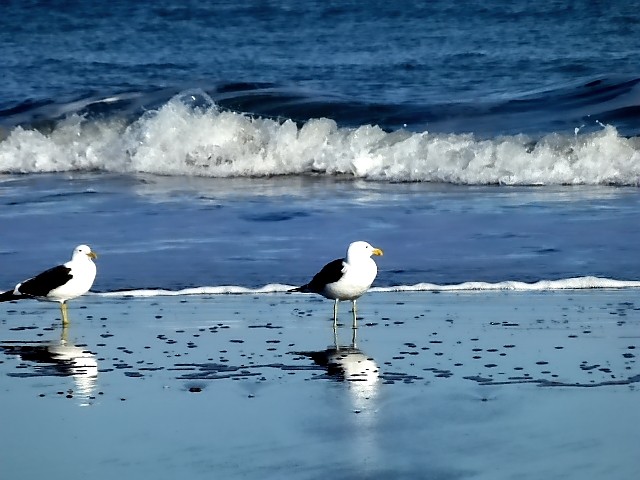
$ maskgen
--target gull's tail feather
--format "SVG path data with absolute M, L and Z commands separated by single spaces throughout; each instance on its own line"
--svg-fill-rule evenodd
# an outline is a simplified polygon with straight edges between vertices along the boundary
M 304 285 L 299 287 L 298 287 L 288 290 L 288 292 L 297 292 L 308 293 L 310 292 L 309 287 L 308 285 Z
M 17 300 L 21 298 L 24 298 L 20 295 L 15 295 L 13 290 L 12 290 L 1 293 L 0 294 L 0 302 L 4 302 L 8 301 Z

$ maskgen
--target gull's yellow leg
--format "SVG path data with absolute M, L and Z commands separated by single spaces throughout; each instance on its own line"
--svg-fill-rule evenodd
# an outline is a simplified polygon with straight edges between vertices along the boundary
M 334 332 L 337 328 L 337 320 L 338 304 L 339 300 L 336 299 L 334 302 L 334 309 L 333 313 L 334 313 L 333 320 L 333 324 Z
M 69 324 L 68 316 L 67 311 L 67 306 L 66 302 L 62 302 L 60 306 L 61 310 L 63 327 Z

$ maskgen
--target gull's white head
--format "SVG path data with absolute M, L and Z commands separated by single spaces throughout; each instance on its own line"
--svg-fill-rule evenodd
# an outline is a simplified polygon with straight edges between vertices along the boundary
M 374 255 L 383 255 L 383 250 L 374 247 L 367 242 L 363 241 L 357 241 L 350 244 L 348 248 L 346 257 L 347 261 L 360 258 L 368 258 Z
M 91 250 L 91 248 L 87 245 L 78 245 L 74 250 L 72 255 L 72 259 L 76 259 L 83 258 L 87 257 L 92 260 L 97 258 L 97 254 Z

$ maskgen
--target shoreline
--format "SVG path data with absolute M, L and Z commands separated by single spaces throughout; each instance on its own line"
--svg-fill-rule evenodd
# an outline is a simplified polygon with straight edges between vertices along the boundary
M 543 292 L 566 291 L 640 289 L 640 281 L 608 278 L 592 276 L 582 276 L 551 280 L 541 280 L 530 282 L 509 280 L 500 282 L 469 281 L 457 284 L 438 284 L 423 282 L 410 285 L 394 285 L 385 287 L 375 286 L 369 289 L 369 293 L 428 292 L 432 293 L 467 292 L 493 292 L 500 291 L 523 292 Z M 310 293 L 290 292 L 296 285 L 273 283 L 254 288 L 237 285 L 227 285 L 191 287 L 174 290 L 160 288 L 150 289 L 128 289 L 100 292 L 91 292 L 87 294 L 106 298 L 113 297 L 147 297 L 180 296 L 217 295 L 254 295 L 274 294 L 315 295 Z

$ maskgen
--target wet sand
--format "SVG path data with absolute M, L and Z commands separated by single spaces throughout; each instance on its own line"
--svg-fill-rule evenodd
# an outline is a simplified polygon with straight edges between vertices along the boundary
M 630 479 L 640 471 L 640 390 L 640 306 L 635 289 L 548 292 L 406 293 L 371 292 L 359 301 L 359 327 L 354 343 L 349 306 L 341 303 L 340 326 L 335 339 L 331 327 L 331 302 L 307 295 L 224 295 L 138 298 L 87 296 L 70 304 L 71 326 L 62 331 L 57 305 L 29 302 L 0 304 L 0 410 L 2 414 L 1 464 L 3 473 L 20 478 L 183 478 L 414 479 L 589 478 Z

